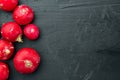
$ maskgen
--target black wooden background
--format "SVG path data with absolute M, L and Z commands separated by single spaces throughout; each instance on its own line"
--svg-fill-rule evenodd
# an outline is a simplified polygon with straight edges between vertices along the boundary
M 9 80 L 120 80 L 120 0 L 19 0 L 19 4 L 26 4 L 32 7 L 35 13 L 35 20 L 32 22 L 39 26 L 41 30 L 41 37 L 36 41 L 31 41 L 27 39 L 24 36 L 24 43 L 15 43 L 16 51 L 21 48 L 24 47 L 30 47 L 34 48 L 40 52 L 41 58 L 41 63 L 38 70 L 34 73 L 29 75 L 23 75 L 16 72 L 13 66 L 12 58 L 10 61 L 6 61 L 6 63 L 8 63 L 10 67 L 10 75 Z M 12 15 L 13 14 L 2 11 L 0 11 L 0 25 L 5 22 L 10 21 L 12 21 Z

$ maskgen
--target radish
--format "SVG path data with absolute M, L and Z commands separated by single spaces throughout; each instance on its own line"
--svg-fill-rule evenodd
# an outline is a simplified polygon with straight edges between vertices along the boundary
M 8 41 L 4 40 L 0 40 L 0 60 L 6 60 L 10 59 L 13 54 L 14 50 L 14 47 L 12 43 Z
M 16 54 L 13 60 L 15 69 L 20 73 L 25 74 L 29 74 L 34 72 L 34 70 L 35 72 L 38 67 L 40 63 L 40 55 L 39 54 L 35 49 L 31 48 L 23 48 L 19 50 Z
M 20 26 L 15 22 L 8 22 L 6 23 L 5 23 L 2 25 L 1 32 L 2 37 L 7 40 L 13 42 L 22 42 L 22 30 Z
M 18 0 L 0 0 L 0 9 L 4 10 L 5 11 L 13 11 L 15 9 L 18 4 Z
M 31 23 L 34 17 L 34 14 L 32 8 L 31 8 L 28 6 L 24 4 L 25 5 L 21 5 L 16 8 L 13 13 L 13 19 L 20 25 L 26 25 L 30 23 L 30 21 Z
M 2 62 L 0 62 L 0 80 L 7 80 L 9 76 L 9 69 L 7 64 Z
M 25 26 L 24 31 L 23 29 L 24 34 L 27 38 L 31 40 L 36 40 L 39 36 L 39 32 L 40 34 L 39 28 L 34 24 L 27 24 L 29 25 Z

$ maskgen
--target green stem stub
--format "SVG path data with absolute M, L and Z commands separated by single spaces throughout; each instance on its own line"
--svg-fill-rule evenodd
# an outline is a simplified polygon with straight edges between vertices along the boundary
M 22 37 L 22 35 L 19 35 L 16 40 L 18 42 L 23 42 Z
M 10 54 L 10 50 L 9 49 L 5 49 L 5 54 L 8 55 Z
M 32 63 L 30 60 L 25 60 L 24 63 L 25 63 L 25 67 L 30 68 L 31 68 L 33 64 Z

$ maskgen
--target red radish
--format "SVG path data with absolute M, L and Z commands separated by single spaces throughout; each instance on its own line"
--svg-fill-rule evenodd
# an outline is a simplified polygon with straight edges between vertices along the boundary
M 2 62 L 0 62 L 0 80 L 7 80 L 9 76 L 9 69 L 7 64 Z
M 24 30 L 24 34 L 27 38 L 31 40 L 36 40 L 39 36 L 39 32 L 40 34 L 39 29 L 35 24 L 27 24 L 29 25 L 25 26 Z
M 9 22 L 5 23 L 2 25 L 1 32 L 2 37 L 7 40 L 13 42 L 17 42 L 15 41 L 19 42 L 22 42 L 22 38 L 21 40 L 22 36 L 22 29 L 21 28 L 17 23 L 13 22 Z
M 19 72 L 23 74 L 28 74 L 32 73 L 38 68 L 40 61 L 40 55 L 39 54 L 35 49 L 31 48 L 23 48 L 19 50 L 16 54 L 13 60 L 15 69 Z
M 18 0 L 0 0 L 0 8 L 5 11 L 13 11 L 18 4 Z
M 4 40 L 0 40 L 0 60 L 8 60 L 8 59 L 12 57 L 10 56 L 12 56 L 14 51 L 14 47 L 12 43 L 8 41 Z
M 30 21 L 31 23 L 34 17 L 34 14 L 32 8 L 31 8 L 28 6 L 24 4 L 25 5 L 21 5 L 16 8 L 13 13 L 13 19 L 20 25 L 26 25 L 30 23 Z

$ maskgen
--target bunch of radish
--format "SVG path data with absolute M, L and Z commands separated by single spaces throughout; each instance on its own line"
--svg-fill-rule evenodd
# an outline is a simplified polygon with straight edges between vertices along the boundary
M 23 42 L 22 37 L 24 35 L 30 40 L 35 40 L 39 38 L 40 32 L 38 26 L 32 23 L 32 22 L 34 18 L 34 13 L 31 7 L 25 4 L 19 5 L 18 4 L 19 1 L 17 0 L 0 0 L 0 9 L 7 12 L 13 12 L 12 16 L 14 21 L 10 21 L 2 24 L 0 29 L 1 33 L 0 46 L 0 76 L 0 80 L 7 80 L 9 76 L 9 67 L 5 62 L 1 62 L 8 60 L 13 56 L 14 50 L 15 49 L 13 43 L 16 42 Z M 37 70 L 38 67 L 40 63 L 40 56 L 38 52 L 34 49 L 29 47 L 25 47 L 21 49 L 17 51 L 17 52 L 13 58 L 14 68 L 20 73 L 24 74 L 28 74 L 32 73 Z M 21 27 L 22 25 L 23 29 Z

